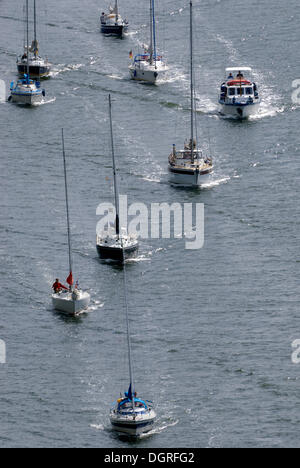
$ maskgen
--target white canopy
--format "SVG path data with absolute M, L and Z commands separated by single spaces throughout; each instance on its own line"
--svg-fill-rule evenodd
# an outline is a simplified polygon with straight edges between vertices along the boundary
M 226 68 L 226 73 L 231 73 L 229 72 L 233 73 L 241 71 L 242 72 L 250 72 L 250 73 L 252 72 L 252 68 L 248 67 L 228 67 L 230 68 Z

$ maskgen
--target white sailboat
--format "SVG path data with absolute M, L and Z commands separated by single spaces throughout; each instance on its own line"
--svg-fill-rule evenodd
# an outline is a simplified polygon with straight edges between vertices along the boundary
M 36 0 L 34 0 L 34 39 L 31 46 L 29 48 L 29 37 L 27 37 L 27 43 L 24 47 L 24 51 L 23 55 L 17 58 L 17 66 L 19 75 L 23 76 L 27 71 L 27 61 L 29 64 L 29 73 L 31 77 L 39 80 L 43 78 L 48 78 L 50 74 L 51 70 L 51 65 L 48 60 L 43 58 L 39 56 L 39 43 L 37 39 L 37 17 Z
M 63 160 L 64 166 L 65 194 L 66 198 L 67 223 L 68 239 L 69 267 L 70 272 L 67 281 L 70 287 L 69 290 L 61 290 L 52 294 L 52 302 L 55 309 L 67 315 L 74 316 L 80 315 L 89 306 L 90 300 L 90 294 L 74 286 L 73 275 L 73 267 L 71 243 L 71 237 L 70 222 L 69 209 L 68 192 L 67 177 L 66 160 L 64 140 L 64 133 L 62 129 Z
M 191 108 L 191 135 L 189 141 L 186 142 L 183 150 L 177 151 L 175 145 L 173 145 L 173 150 L 169 157 L 169 163 L 168 167 L 170 176 L 170 181 L 175 184 L 186 186 L 200 187 L 208 182 L 213 171 L 213 167 L 212 158 L 204 155 L 202 150 L 198 148 L 197 138 L 194 138 L 197 133 L 197 128 L 195 120 L 195 96 L 194 81 L 193 58 L 193 4 L 190 0 L 190 58 L 191 66 L 190 70 Z
M 133 374 L 133 368 L 131 342 L 128 304 L 127 295 L 126 265 L 124 264 L 123 268 L 124 278 L 124 293 L 125 299 L 126 321 L 129 368 L 129 378 L 130 382 L 128 391 L 115 402 L 112 407 L 110 413 L 110 420 L 112 427 L 116 432 L 129 435 L 130 436 L 137 437 L 149 432 L 153 429 L 156 417 L 156 413 L 154 409 L 153 402 L 139 398 L 135 390 Z
M 147 46 L 144 54 L 138 54 L 133 58 L 132 51 L 130 54 L 133 60 L 129 67 L 129 70 L 132 81 L 133 80 L 155 84 L 159 77 L 165 73 L 168 69 L 163 60 L 162 56 L 157 54 L 156 37 L 156 26 L 155 17 L 154 0 L 150 0 L 150 44 L 149 49 Z
M 106 35 L 113 36 L 122 37 L 124 32 L 128 30 L 129 25 L 127 20 L 123 20 L 119 12 L 118 4 L 118 0 L 115 0 L 115 7 L 110 7 L 110 10 L 108 14 L 106 14 L 103 12 L 100 18 L 100 24 L 101 32 Z
M 104 260 L 110 260 L 123 263 L 124 260 L 135 255 L 139 247 L 139 244 L 137 238 L 129 235 L 120 228 L 120 214 L 119 196 L 117 180 L 114 146 L 112 119 L 112 110 L 111 95 L 109 95 L 109 113 L 110 123 L 111 145 L 112 151 L 113 173 L 114 184 L 115 206 L 116 211 L 115 230 L 114 232 L 107 231 L 97 235 L 96 246 L 99 257 Z
M 45 95 L 45 91 L 41 89 L 39 81 L 38 83 L 30 79 L 29 47 L 29 9 L 28 0 L 26 0 L 26 6 L 27 28 L 27 44 L 26 67 L 26 73 L 22 79 L 16 82 L 12 82 L 10 89 L 11 93 L 8 100 L 14 103 L 26 105 L 30 106 L 36 104 L 38 104 L 42 102 Z

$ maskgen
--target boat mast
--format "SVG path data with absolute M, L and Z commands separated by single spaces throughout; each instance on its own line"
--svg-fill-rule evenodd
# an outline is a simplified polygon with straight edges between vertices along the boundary
M 156 28 L 155 15 L 155 11 L 154 0 L 152 0 L 153 4 L 152 6 L 153 12 L 153 16 L 152 20 L 153 24 L 153 42 L 154 54 L 155 66 L 156 64 L 157 58 L 156 41 Z
M 190 2 L 190 49 L 191 53 L 190 62 L 191 86 L 191 160 L 193 164 L 194 162 L 194 92 L 193 71 L 193 5 L 192 0 Z
M 118 1 L 116 0 L 115 3 L 115 7 L 116 21 L 118 21 L 119 14 L 118 9 Z
M 127 284 L 126 265 L 124 261 L 123 263 L 124 279 L 124 292 L 125 302 L 126 316 L 127 334 L 128 354 L 129 364 L 129 368 L 130 386 L 132 397 L 132 404 L 133 410 L 135 413 L 135 394 L 133 376 L 132 354 L 131 347 L 130 329 L 129 316 L 129 311 L 127 293 Z
M 150 63 L 152 66 L 153 62 L 153 0 L 150 0 Z
M 28 0 L 26 0 L 26 8 L 27 26 L 27 84 L 29 84 L 30 79 L 29 72 L 30 68 L 29 67 L 29 4 Z
M 68 239 L 69 259 L 69 265 L 70 273 L 71 275 L 73 270 L 72 259 L 71 238 L 70 220 L 69 211 L 68 190 L 67 178 L 66 161 L 65 149 L 64 136 L 64 131 L 62 128 L 62 138 L 63 158 L 64 168 L 65 188 L 66 205 L 67 219 L 67 223 Z M 71 286 L 71 290 L 73 290 L 73 286 Z
M 109 93 L 109 112 L 110 124 L 111 142 L 112 156 L 113 164 L 114 186 L 115 199 L 116 217 L 116 232 L 118 239 L 120 238 L 120 234 L 119 207 L 119 200 L 117 183 L 116 166 L 115 161 L 114 142 L 113 137 L 112 116 L 112 109 L 111 96 Z
M 36 58 L 37 56 L 37 26 L 36 9 L 36 0 L 34 0 L 34 54 Z

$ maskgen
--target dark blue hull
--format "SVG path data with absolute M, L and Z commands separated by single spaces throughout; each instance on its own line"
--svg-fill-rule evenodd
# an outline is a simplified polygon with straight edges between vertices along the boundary
M 138 246 L 136 245 L 122 249 L 116 248 L 106 247 L 97 245 L 97 251 L 100 258 L 100 259 L 105 260 L 111 260 L 119 263 L 123 263 L 125 260 L 133 257 L 136 256 L 138 250 Z
M 111 25 L 101 24 L 101 33 L 106 34 L 104 35 L 109 35 L 113 36 L 122 37 L 127 28 L 123 25 Z

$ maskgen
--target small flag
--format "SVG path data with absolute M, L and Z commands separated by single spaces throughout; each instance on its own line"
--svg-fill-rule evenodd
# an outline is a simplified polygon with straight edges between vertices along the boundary
M 72 286 L 74 282 L 73 280 L 73 276 L 71 271 L 70 274 L 67 279 L 68 280 L 66 280 L 69 285 Z
M 131 50 L 129 54 L 130 59 L 133 59 L 133 51 Z

